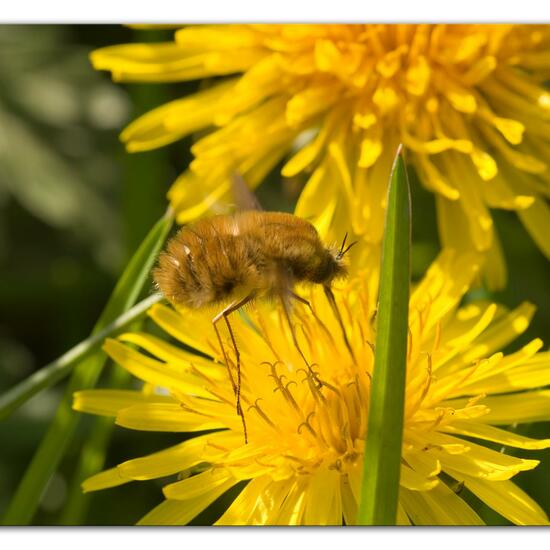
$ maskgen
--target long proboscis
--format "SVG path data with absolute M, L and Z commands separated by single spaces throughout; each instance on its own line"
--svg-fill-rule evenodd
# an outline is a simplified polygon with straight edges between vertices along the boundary
M 344 341 L 347 348 L 354 363 L 357 364 L 357 362 L 351 346 L 349 341 L 347 335 L 343 321 L 342 317 L 338 308 L 334 294 L 329 286 L 323 286 L 324 291 L 328 301 L 336 318 L 341 330 Z

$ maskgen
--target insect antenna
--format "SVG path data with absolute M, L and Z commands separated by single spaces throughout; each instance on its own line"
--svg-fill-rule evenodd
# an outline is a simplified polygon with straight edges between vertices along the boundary
M 344 249 L 348 234 L 346 231 L 341 247 L 336 256 L 336 259 L 339 260 L 356 244 L 359 242 L 355 241 L 350 244 L 345 248 Z
M 329 286 L 324 285 L 323 288 L 328 301 L 331 307 L 340 327 L 345 344 L 354 363 L 357 364 L 356 359 L 346 334 L 345 327 L 332 290 Z
M 217 336 L 224 360 L 236 399 L 236 410 L 242 421 L 244 434 L 245 444 L 248 444 L 248 439 L 246 423 L 243 411 L 241 405 L 241 374 L 240 355 L 231 325 L 228 318 L 230 314 L 244 306 L 254 298 L 253 292 L 241 300 L 232 302 L 212 319 L 212 323 Z M 230 365 L 226 351 L 218 329 L 217 324 L 223 317 L 231 339 L 235 354 L 236 362 L 237 380 L 235 381 Z

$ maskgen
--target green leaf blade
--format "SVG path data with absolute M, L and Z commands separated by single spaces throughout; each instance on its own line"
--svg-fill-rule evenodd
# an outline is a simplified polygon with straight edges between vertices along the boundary
M 161 294 L 155 294 L 141 301 L 141 302 L 121 315 L 114 321 L 98 332 L 94 332 L 86 339 L 49 364 L 36 371 L 1 395 L 0 396 L 0 420 L 7 418 L 13 412 L 37 393 L 54 385 L 68 375 L 76 365 L 91 356 L 100 346 L 106 337 L 115 335 L 146 314 L 148 309 L 163 298 Z
M 381 266 L 375 359 L 370 402 L 358 523 L 365 525 L 395 525 L 398 503 L 406 373 L 410 271 L 411 213 L 410 190 L 401 146 L 395 160 L 390 180 Z
M 47 483 L 59 464 L 74 433 L 79 420 L 79 415 L 72 410 L 72 396 L 75 391 L 92 387 L 96 384 L 106 360 L 106 355 L 101 351 L 97 351 L 83 361 L 79 357 L 71 363 L 71 367 L 76 364 L 64 393 L 62 400 L 50 425 L 21 481 L 2 521 L 3 525 L 26 525 L 31 522 Z M 103 330 L 135 303 L 148 279 L 150 270 L 173 223 L 173 215 L 170 209 L 167 214 L 155 224 L 130 261 L 119 280 L 107 304 L 93 330 L 92 337 L 103 336 Z M 26 388 L 34 395 L 33 387 Z

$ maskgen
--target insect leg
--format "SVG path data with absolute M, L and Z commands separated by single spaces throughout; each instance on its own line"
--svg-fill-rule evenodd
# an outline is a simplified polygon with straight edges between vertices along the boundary
M 295 299 L 301 303 L 305 305 L 313 312 L 312 306 L 311 306 L 310 302 L 292 291 L 290 291 L 290 295 Z
M 357 364 L 357 362 L 347 336 L 342 318 L 339 311 L 333 292 L 329 286 L 323 286 L 324 291 L 327 298 L 340 327 L 345 344 L 347 348 L 354 363 Z
M 326 326 L 316 313 L 309 301 L 298 295 L 292 291 L 290 291 L 291 296 L 295 299 L 308 307 L 311 313 L 319 325 L 331 339 L 333 337 Z
M 236 407 L 237 413 L 242 419 L 244 433 L 245 443 L 247 443 L 247 431 L 246 424 L 240 401 L 241 380 L 240 355 L 233 332 L 228 317 L 230 314 L 244 306 L 254 298 L 254 294 L 250 294 L 240 301 L 235 301 L 230 304 L 223 310 L 213 318 L 212 322 L 218 338 L 232 385 L 236 398 Z M 223 317 L 228 329 L 235 353 L 237 372 L 237 381 L 235 381 L 229 365 L 228 359 L 218 330 L 216 324 Z
M 322 385 L 318 379 L 317 375 L 313 370 L 306 358 L 298 343 L 296 335 L 295 328 L 290 317 L 289 304 L 282 293 L 280 296 L 283 307 L 284 314 L 290 329 L 293 342 L 295 346 L 307 367 L 310 374 L 317 384 Z M 306 304 L 311 308 L 310 304 L 306 300 L 291 292 L 291 296 Z
M 213 327 L 215 331 L 223 356 L 224 360 L 232 386 L 235 395 L 237 391 L 232 371 L 231 371 L 227 355 L 222 341 L 221 336 L 217 327 L 217 323 L 221 317 L 220 318 L 221 313 L 212 320 Z

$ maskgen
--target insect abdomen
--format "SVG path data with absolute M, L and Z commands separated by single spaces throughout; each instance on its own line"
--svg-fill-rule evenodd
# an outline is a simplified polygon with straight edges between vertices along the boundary
M 254 252 L 245 238 L 232 235 L 200 233 L 183 228 L 169 244 L 166 251 L 159 256 L 159 264 L 154 273 L 154 278 L 163 294 L 171 301 L 194 309 L 227 301 L 239 293 L 253 288 L 259 272 Z

